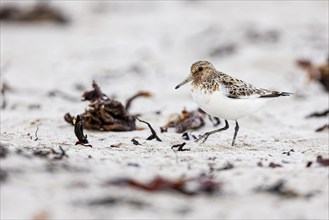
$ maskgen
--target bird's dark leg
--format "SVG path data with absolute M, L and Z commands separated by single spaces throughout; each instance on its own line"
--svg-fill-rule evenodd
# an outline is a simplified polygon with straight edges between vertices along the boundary
M 236 122 L 235 131 L 232 143 L 232 146 L 234 146 L 235 140 L 239 129 L 239 125 L 237 120 Z
M 198 142 L 202 140 L 201 144 L 202 143 L 204 143 L 207 139 L 209 136 L 213 134 L 221 131 L 226 130 L 229 128 L 229 125 L 227 120 L 225 120 L 225 126 L 222 128 L 218 129 L 208 132 L 207 132 L 200 137 L 200 138 L 195 141 Z

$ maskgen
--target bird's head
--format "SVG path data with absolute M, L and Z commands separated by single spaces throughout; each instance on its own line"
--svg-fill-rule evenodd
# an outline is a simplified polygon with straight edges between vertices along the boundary
M 193 80 L 193 81 L 197 81 L 201 79 L 202 79 L 203 76 L 207 75 L 207 73 L 211 72 L 216 69 L 214 67 L 210 62 L 206 61 L 198 61 L 192 64 L 190 73 L 186 79 L 175 87 L 176 90 L 185 84 Z

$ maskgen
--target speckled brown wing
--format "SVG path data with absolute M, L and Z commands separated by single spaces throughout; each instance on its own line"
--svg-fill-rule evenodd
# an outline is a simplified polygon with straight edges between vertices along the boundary
M 291 93 L 281 92 L 258 88 L 241 80 L 232 77 L 223 73 L 220 73 L 219 76 L 220 83 L 225 87 L 224 91 L 226 91 L 226 93 L 227 97 L 232 98 L 240 99 L 255 98 L 268 98 L 282 96 L 286 96 L 291 95 Z
M 219 73 L 219 78 L 221 85 L 225 88 L 224 91 L 229 98 L 245 98 L 258 97 L 266 94 L 266 92 L 262 90 L 258 89 L 252 85 L 247 83 L 243 81 L 232 77 L 223 73 Z

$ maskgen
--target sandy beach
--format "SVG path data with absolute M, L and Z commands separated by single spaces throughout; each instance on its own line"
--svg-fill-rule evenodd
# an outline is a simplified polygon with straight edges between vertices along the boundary
M 328 109 L 328 93 L 317 80 L 310 81 L 306 71 L 297 66 L 297 60 L 306 59 L 317 65 L 325 64 L 329 55 L 328 44 L 328 1 L 246 1 L 161 1 L 157 2 L 139 1 L 52 1 L 49 5 L 62 13 L 66 20 L 51 21 L 47 20 L 22 22 L 1 20 L 1 76 L 2 96 L 0 153 L 1 219 L 31 219 L 35 220 L 62 219 L 329 219 L 329 210 L 328 129 L 318 132 L 314 131 L 327 123 L 329 116 L 305 118 L 310 114 Z M 211 136 L 204 144 L 196 143 L 192 137 L 223 126 L 224 120 L 215 128 L 211 121 L 204 117 L 205 126 L 195 130 L 186 130 L 191 140 L 186 140 L 173 127 L 162 133 L 159 129 L 184 110 L 191 111 L 198 109 L 190 94 L 190 84 L 177 90 L 173 88 L 189 75 L 191 64 L 199 60 L 210 60 L 219 70 L 259 87 L 295 93 L 291 96 L 277 98 L 252 116 L 239 120 L 240 129 L 235 146 L 231 146 L 235 122 L 230 121 L 231 129 Z M 137 130 L 124 132 L 84 130 L 92 147 L 78 145 L 73 126 L 63 119 L 68 112 L 75 116 L 87 110 L 89 101 L 81 101 L 82 93 L 92 90 L 93 79 L 107 96 L 123 103 L 139 91 L 151 92 L 152 97 L 140 97 L 132 102 L 129 112 L 150 123 L 162 141 L 146 140 L 152 134 L 146 124 L 136 121 Z M 36 1 L 11 1 L 1 0 L 1 9 L 10 5 L 26 9 L 34 7 Z M 179 151 L 171 146 L 184 143 L 186 151 Z M 131 139 L 140 143 L 136 146 Z

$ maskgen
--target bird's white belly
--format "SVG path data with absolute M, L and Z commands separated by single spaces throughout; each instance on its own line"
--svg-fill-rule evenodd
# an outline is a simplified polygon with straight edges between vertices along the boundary
M 196 89 L 191 89 L 191 93 L 194 100 L 199 106 L 199 107 L 209 115 L 224 119 L 231 120 L 236 120 L 247 116 L 257 111 L 267 103 L 267 99 L 255 98 L 247 98 L 241 99 L 229 98 L 224 95 L 218 91 L 211 93 L 204 93 L 204 91 Z

